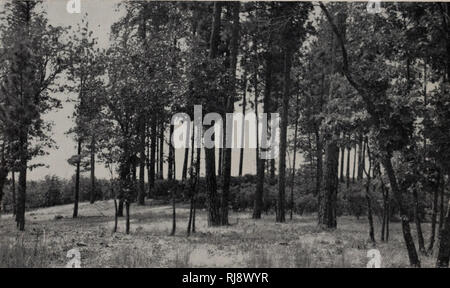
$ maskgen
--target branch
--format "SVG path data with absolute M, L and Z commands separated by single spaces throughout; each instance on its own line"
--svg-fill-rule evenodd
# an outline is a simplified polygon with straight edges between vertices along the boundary
M 335 23 L 334 22 L 332 17 L 322 2 L 318 2 L 327 19 L 332 29 L 338 40 L 339 44 L 341 48 L 343 60 L 343 70 L 345 75 L 349 82 L 357 91 L 363 95 L 363 90 L 359 84 L 354 80 L 349 70 L 348 59 L 347 51 L 344 42 L 344 40 Z

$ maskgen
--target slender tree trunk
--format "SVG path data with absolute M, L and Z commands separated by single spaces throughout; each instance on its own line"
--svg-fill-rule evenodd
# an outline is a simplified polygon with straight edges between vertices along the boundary
M 346 185 L 347 189 L 349 188 L 350 184 L 350 160 L 351 148 L 350 144 L 347 144 L 347 154 L 346 171 Z M 350 134 L 349 137 L 348 141 L 350 141 Z
M 340 170 L 340 181 L 341 183 L 345 183 L 344 175 L 344 171 L 345 153 L 345 146 L 346 145 L 342 144 L 341 147 Z M 345 133 L 343 136 L 343 141 L 345 137 Z
M 370 180 L 368 177 L 366 187 L 366 197 L 368 212 L 369 230 L 369 235 L 372 242 L 373 243 L 377 242 L 375 240 L 374 228 L 373 219 L 372 205 L 371 203 L 370 188 Z
M 358 167 L 357 180 L 362 180 L 363 176 L 364 165 L 363 152 L 363 135 L 361 134 L 359 134 L 358 151 Z
M 369 166 L 367 170 L 366 171 L 365 165 L 363 169 L 366 176 L 366 196 L 365 194 L 367 205 L 368 211 L 369 231 L 369 235 L 372 242 L 374 244 L 376 243 L 375 236 L 373 220 L 372 202 L 370 193 L 371 177 L 372 161 L 368 141 L 365 141 L 365 146 L 367 146 L 367 153 L 369 162 Z M 375 191 L 375 186 L 374 189 Z
M 90 198 L 90 202 L 92 205 L 95 201 L 96 195 L 95 166 L 95 145 L 96 147 L 95 141 L 95 137 L 93 136 L 91 137 L 90 158 L 90 171 L 91 183 Z
M 355 181 L 356 167 L 357 151 L 356 145 L 355 143 L 354 152 L 353 166 L 352 175 L 352 182 L 354 185 Z
M 174 130 L 174 126 L 172 125 L 170 125 L 169 140 L 169 146 L 168 165 L 168 179 L 170 180 L 175 179 L 175 161 L 174 156 L 175 158 L 175 153 L 174 148 L 171 141 Z M 188 149 L 187 147 L 187 151 L 188 153 Z M 189 154 L 187 153 L 185 152 L 185 154 Z M 187 165 L 187 161 L 186 159 L 186 163 Z
M 438 267 L 445 268 L 449 267 L 450 249 L 450 201 L 447 205 L 444 221 L 440 233 L 439 246 L 437 262 L 436 266 Z
M 319 218 L 319 225 L 329 228 L 337 228 L 336 213 L 337 195 L 339 179 L 338 178 L 339 152 L 339 148 L 336 143 L 336 141 L 331 140 L 327 145 L 326 157 L 325 184 L 325 188 L 320 191 L 322 195 L 320 203 Z
M 420 211 L 418 193 L 416 188 L 414 186 L 413 190 L 414 204 L 414 215 L 417 234 L 419 246 L 419 252 L 423 254 L 426 254 L 425 244 L 422 230 L 421 226 L 421 222 L 419 212 Z
M 207 196 L 208 218 L 208 226 L 218 226 L 221 224 L 220 209 L 220 205 L 218 197 L 217 189 L 216 174 L 215 148 L 205 148 L 205 156 L 206 186 Z M 214 2 L 213 20 L 212 27 L 210 42 L 210 58 L 215 59 L 217 55 L 218 47 L 220 39 L 221 15 L 222 7 L 222 3 L 218 2 Z M 210 138 L 214 138 L 214 136 Z
M 77 156 L 76 170 L 75 181 L 75 188 L 74 201 L 74 205 L 73 218 L 77 218 L 78 216 L 78 206 L 79 200 L 80 180 L 80 174 L 81 154 L 81 149 L 82 143 L 81 139 L 78 139 Z
M 383 159 L 383 165 L 389 178 L 392 190 L 399 206 L 403 234 L 408 253 L 409 258 L 411 266 L 416 267 L 420 267 L 420 262 L 414 242 L 411 233 L 408 214 L 408 210 L 405 206 L 403 202 L 403 195 L 402 191 L 400 191 L 396 177 L 393 167 L 392 168 L 391 158 L 388 156 Z
M 165 129 L 164 124 L 161 120 L 160 126 L 159 147 L 159 159 L 158 178 L 160 179 L 164 179 L 163 175 L 164 157 L 164 133 Z
M 15 180 L 15 172 L 13 169 L 12 174 L 12 188 L 11 186 L 12 192 L 12 199 L 13 211 L 13 215 L 16 215 L 17 208 L 16 205 L 16 197 Z
M 294 181 L 296 169 L 296 163 L 297 143 L 298 126 L 299 110 L 299 94 L 297 94 L 296 103 L 295 125 L 294 131 L 294 135 L 293 164 L 292 171 L 290 201 L 290 220 L 294 219 L 293 218 L 294 200 Z
M 149 193 L 148 197 L 152 197 L 153 192 L 155 183 L 155 168 L 156 164 L 155 161 L 157 141 L 157 123 L 155 115 L 154 117 L 153 115 L 151 123 L 151 127 L 150 138 L 151 138 L 150 145 L 150 159 L 149 168 L 150 166 L 148 178 L 149 176 Z
M 0 160 L 1 161 L 0 164 L 0 212 L 2 211 L 3 207 L 3 201 L 2 203 L 4 192 L 4 186 L 7 179 L 8 173 L 7 164 L 6 166 L 5 147 L 5 142 L 3 142 L 2 145 Z
M 183 163 L 182 176 L 182 180 L 185 180 L 187 177 L 188 164 L 189 152 L 189 147 L 185 148 L 185 150 Z M 192 154 L 191 156 L 191 168 L 192 166 Z M 192 144 L 191 151 L 193 151 L 193 146 Z M 193 137 L 192 135 L 192 139 L 194 139 Z M 190 129 L 189 127 L 188 129 Z
M 390 222 L 390 214 L 391 216 L 390 209 L 390 202 L 389 189 L 386 188 L 386 219 L 385 241 L 388 242 L 389 240 L 390 227 L 389 229 Z
M 172 188 L 172 230 L 170 235 L 173 236 L 175 235 L 176 229 L 176 192 L 175 188 Z
M 125 201 L 126 217 L 126 234 L 128 235 L 130 232 L 130 202 L 127 198 Z
M 242 110 L 244 121 L 242 122 L 241 133 L 241 145 L 240 149 L 239 166 L 239 176 L 241 177 L 243 174 L 243 165 L 244 153 L 245 133 L 245 121 L 246 107 L 247 81 L 247 73 L 245 69 L 243 79 L 244 80 L 243 87 L 243 103 Z M 254 104 L 257 105 L 257 103 Z
M 114 221 L 114 227 L 113 232 L 115 233 L 117 232 L 118 222 L 118 209 L 117 200 L 115 196 L 114 197 L 114 206 L 115 212 L 114 216 L 115 214 Z
M 267 134 L 267 127 L 265 127 L 263 122 L 263 129 L 262 135 L 259 135 L 259 129 L 256 129 L 257 145 L 256 153 L 257 175 L 257 179 L 254 202 L 253 212 L 252 219 L 260 219 L 263 206 L 263 201 L 265 170 L 265 160 L 260 158 L 260 151 L 261 149 L 259 143 L 261 137 L 261 141 L 263 141 Z M 262 114 L 269 110 L 270 104 L 271 89 L 272 63 L 272 57 L 270 49 L 265 58 L 265 86 L 263 104 L 263 109 Z M 257 127 L 259 127 L 259 123 L 258 119 L 259 114 L 258 109 L 258 99 L 259 95 L 258 82 L 258 63 L 256 63 L 255 68 L 254 90 L 255 104 L 255 112 L 257 120 Z M 254 51 L 257 55 L 257 45 L 254 45 Z M 271 43 L 270 40 L 270 35 L 269 38 L 269 48 Z M 256 44 L 257 39 L 254 39 Z
M 26 199 L 26 179 L 27 175 L 28 153 L 28 127 L 22 124 L 19 130 L 19 154 L 19 177 L 18 184 L 17 207 L 17 212 L 16 216 L 17 226 L 21 232 L 25 230 L 25 221 Z
M 231 73 L 231 90 L 227 100 L 226 109 L 228 113 L 234 113 L 234 104 L 236 96 L 236 73 L 239 42 L 240 23 L 239 22 L 240 2 L 233 2 L 233 22 L 231 44 L 231 63 L 230 67 Z M 232 142 L 232 136 L 233 126 L 231 122 L 231 128 L 227 125 L 225 133 L 226 149 L 224 147 L 223 184 L 221 207 L 221 225 L 228 225 L 228 213 L 231 174 L 232 156 L 232 150 L 231 146 Z
M 434 188 L 433 199 L 433 203 L 431 221 L 431 232 L 428 249 L 428 254 L 432 254 L 434 246 L 436 231 L 436 224 L 437 220 L 438 206 L 439 190 L 441 186 L 441 169 L 439 169 L 438 172 L 438 177 L 437 184 Z
M 323 176 L 323 147 L 321 138 L 319 133 L 319 128 L 315 126 L 315 130 L 316 150 L 316 162 L 317 160 L 316 167 L 316 177 L 315 194 L 320 200 L 321 191 L 321 187 Z
M 145 205 L 145 169 L 146 155 L 145 151 L 146 143 L 146 134 L 145 119 L 142 115 L 140 118 L 139 125 L 139 176 L 138 202 L 138 205 Z
M 284 56 L 284 89 L 282 101 L 280 139 L 279 171 L 278 187 L 279 185 L 277 210 L 276 221 L 279 222 L 285 222 L 285 201 L 286 169 L 287 136 L 288 116 L 289 110 L 290 86 L 291 81 L 290 76 L 291 69 L 292 63 L 292 53 L 290 48 L 285 47 Z

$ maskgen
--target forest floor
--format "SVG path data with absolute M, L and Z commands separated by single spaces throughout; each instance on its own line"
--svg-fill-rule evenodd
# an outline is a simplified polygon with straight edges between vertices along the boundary
M 333 231 L 324 231 L 317 228 L 315 215 L 301 216 L 295 215 L 294 219 L 283 224 L 275 223 L 274 215 L 263 215 L 263 219 L 256 221 L 251 219 L 251 212 L 230 213 L 230 223 L 229 227 L 211 228 L 207 227 L 205 211 L 198 211 L 196 225 L 197 232 L 189 237 L 185 237 L 189 211 L 187 205 L 177 204 L 177 231 L 175 236 L 169 236 L 172 225 L 172 209 L 170 205 L 153 205 L 150 201 L 144 206 L 131 205 L 131 235 L 125 235 L 125 218 L 119 218 L 118 232 L 113 235 L 114 217 L 114 203 L 110 201 L 98 201 L 92 205 L 88 203 L 80 203 L 78 219 L 72 219 L 72 205 L 57 206 L 26 212 L 26 230 L 23 234 L 17 231 L 12 215 L 1 215 L 0 224 L 0 267 L 22 266 L 29 267 L 64 267 L 70 259 L 66 257 L 69 250 L 76 248 L 80 251 L 82 267 L 366 267 L 368 261 L 367 252 L 374 247 L 368 239 L 368 227 L 366 219 L 349 216 L 338 217 L 338 228 Z M 381 252 L 381 267 L 408 267 L 408 260 L 399 223 L 391 223 L 391 234 L 389 243 L 378 242 L 375 248 Z M 422 266 L 433 267 L 436 257 L 432 256 L 422 256 Z M 429 224 L 423 226 L 425 238 L 429 235 Z M 376 224 L 377 239 L 379 239 L 379 223 Z

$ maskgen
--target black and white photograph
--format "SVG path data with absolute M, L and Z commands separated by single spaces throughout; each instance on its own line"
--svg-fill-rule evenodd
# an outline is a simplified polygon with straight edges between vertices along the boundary
M 168 1 L 141 0 L 0 0 L 0 268 L 178 268 L 171 280 L 178 287 L 250 285 L 256 287 L 278 287 L 272 268 L 449 268 L 450 251 L 450 2 L 368 1 Z M 295 276 L 297 269 L 281 269 Z

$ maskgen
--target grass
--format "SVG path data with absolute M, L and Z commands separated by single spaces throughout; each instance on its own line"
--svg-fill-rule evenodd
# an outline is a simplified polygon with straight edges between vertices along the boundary
M 50 265 L 49 259 L 51 259 L 51 252 L 47 246 L 43 242 L 38 239 L 31 241 L 26 241 L 24 237 L 18 237 L 14 240 L 4 241 L 0 242 L 0 268 L 30 268 L 49 267 Z
M 118 233 L 112 233 L 114 222 L 113 216 L 114 207 L 111 201 L 96 202 L 96 207 L 82 202 L 79 211 L 81 216 L 77 219 L 71 219 L 71 205 L 40 209 L 27 214 L 26 231 L 18 235 L 12 215 L 2 215 L 0 222 L 0 267 L 64 267 L 69 260 L 66 256 L 67 252 L 75 247 L 81 252 L 81 267 L 297 267 L 301 268 L 318 267 L 366 267 L 368 250 L 374 248 L 368 238 L 368 225 L 365 219 L 344 216 L 338 219 L 338 229 L 331 231 L 322 231 L 317 227 L 315 215 L 297 216 L 291 221 L 282 224 L 274 222 L 274 215 L 264 215 L 262 219 L 257 221 L 251 219 L 251 213 L 230 213 L 230 227 L 208 228 L 205 211 L 199 210 L 196 223 L 197 233 L 187 237 L 185 233 L 188 220 L 188 208 L 177 208 L 177 233 L 173 236 L 169 236 L 171 225 L 171 205 L 163 206 L 131 206 L 131 235 L 124 234 L 125 219 L 120 218 Z M 377 243 L 375 248 L 380 250 L 382 257 L 382 267 L 408 267 L 408 260 L 399 223 L 392 223 L 390 243 Z M 434 267 L 435 256 L 421 256 L 423 267 Z M 425 238 L 429 233 L 429 225 L 423 225 Z M 379 223 L 375 223 L 379 233 Z M 100 206 L 103 216 L 98 212 Z

